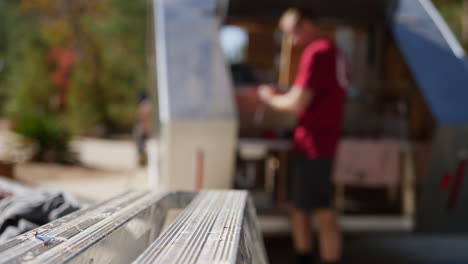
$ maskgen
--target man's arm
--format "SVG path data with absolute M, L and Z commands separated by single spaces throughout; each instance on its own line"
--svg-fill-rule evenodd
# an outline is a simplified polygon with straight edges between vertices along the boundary
M 273 87 L 266 85 L 262 85 L 260 88 L 259 94 L 261 101 L 270 106 L 275 110 L 287 112 L 296 113 L 302 110 L 309 105 L 313 97 L 313 92 L 309 89 L 305 89 L 302 87 L 297 86 L 293 86 L 287 93 L 278 95 L 279 94 L 274 94 Z

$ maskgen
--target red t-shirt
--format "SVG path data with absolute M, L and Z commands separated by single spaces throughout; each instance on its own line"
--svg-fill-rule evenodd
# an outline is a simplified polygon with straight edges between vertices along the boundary
M 322 38 L 314 41 L 305 48 L 302 54 L 298 71 L 294 85 L 306 89 L 310 89 L 313 94 L 312 101 L 298 116 L 298 120 L 294 134 L 293 147 L 295 151 L 303 153 L 312 159 L 322 158 L 327 159 L 333 159 L 335 154 L 339 139 L 341 135 L 343 114 L 346 100 L 346 90 L 348 83 L 348 74 L 346 68 L 346 62 L 337 47 L 331 40 Z

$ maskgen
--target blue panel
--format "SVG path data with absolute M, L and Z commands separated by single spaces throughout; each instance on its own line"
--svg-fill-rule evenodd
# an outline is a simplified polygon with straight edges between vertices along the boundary
M 393 33 L 405 59 L 417 82 L 437 122 L 448 124 L 461 124 L 468 123 L 468 64 L 464 51 L 438 12 L 429 0 L 400 0 L 393 26 Z

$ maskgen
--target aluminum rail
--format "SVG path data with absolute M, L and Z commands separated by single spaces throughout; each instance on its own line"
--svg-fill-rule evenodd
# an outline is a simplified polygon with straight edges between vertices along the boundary
M 253 205 L 246 191 L 207 191 L 199 194 L 194 200 L 161 235 L 133 264 L 165 263 L 169 264 L 184 263 L 227 263 L 268 263 L 255 212 Z
M 0 245 L 0 264 L 27 263 L 44 263 L 129 263 L 138 257 L 160 233 L 167 213 L 170 208 L 179 208 L 187 205 L 194 195 L 186 193 L 168 193 L 158 194 L 142 191 L 130 191 L 97 205 L 71 214 L 36 229 L 39 235 L 52 239 L 45 247 L 42 242 L 33 236 L 33 232 L 29 232 L 11 239 Z
M 267 263 L 265 252 L 253 205 L 246 191 L 224 191 L 176 192 L 157 193 L 145 191 L 130 191 L 102 203 L 71 214 L 0 244 L 0 264 L 24 263 L 31 264 L 66 263 L 113 263 L 171 263 Z M 179 213 L 172 222 L 174 213 Z

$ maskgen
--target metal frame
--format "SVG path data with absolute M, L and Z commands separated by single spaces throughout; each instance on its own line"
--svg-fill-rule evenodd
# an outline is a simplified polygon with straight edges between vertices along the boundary
M 42 263 L 128 263 L 134 260 L 159 234 L 169 208 L 179 208 L 187 205 L 194 194 L 180 193 L 166 193 L 158 194 L 140 191 L 130 191 L 97 205 L 71 214 L 36 229 L 40 235 L 46 236 L 52 239 L 46 247 L 30 233 L 24 234 L 0 244 L 0 263 Z
M 206 191 L 199 194 L 194 200 L 144 253 L 136 260 L 133 264 L 158 263 L 172 264 L 179 263 L 233 263 L 256 263 L 260 264 L 268 263 L 254 208 L 246 191 Z
M 0 244 L 0 264 L 21 263 L 35 264 L 60 263 L 113 263 L 165 263 L 268 263 L 254 208 L 246 191 L 204 191 L 199 193 L 189 192 L 169 192 L 159 194 L 145 191 L 130 191 L 90 208 L 78 211 L 36 229 L 41 236 L 51 240 L 45 245 L 33 235 L 33 232 L 24 234 Z M 170 217 L 171 209 L 182 209 L 186 208 L 172 223 Z M 163 230 L 169 221 L 168 228 Z

